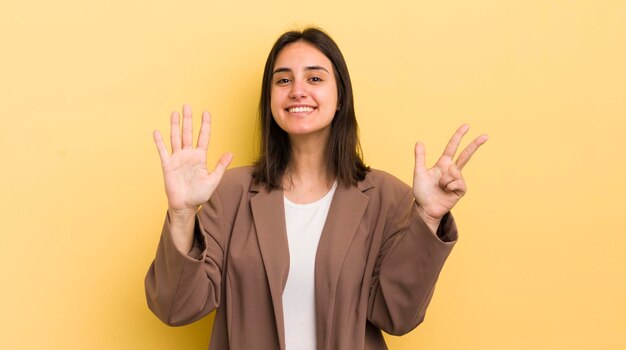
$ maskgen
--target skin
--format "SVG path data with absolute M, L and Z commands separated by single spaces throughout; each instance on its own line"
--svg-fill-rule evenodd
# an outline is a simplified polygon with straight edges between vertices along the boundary
M 421 216 L 434 233 L 436 232 L 442 217 L 454 207 L 467 191 L 467 187 L 461 171 L 481 145 L 489 139 L 486 134 L 480 135 L 464 148 L 454 161 L 454 157 L 464 136 L 469 130 L 469 125 L 465 124 L 458 128 L 448 143 L 443 153 L 432 168 L 427 168 L 425 162 L 425 147 L 420 141 L 415 144 L 415 163 L 413 185 L 413 192 Z
M 325 171 L 324 156 L 330 133 L 330 126 L 338 107 L 338 92 L 332 63 L 323 53 L 313 46 L 304 42 L 295 42 L 284 47 L 278 55 L 274 67 L 271 94 L 271 108 L 274 119 L 280 127 L 288 133 L 292 149 L 292 159 L 286 171 L 283 182 L 284 195 L 294 203 L 310 203 L 324 196 L 331 187 L 334 180 L 330 181 Z M 299 111 L 289 110 L 294 107 L 307 107 L 311 110 Z
M 330 125 L 337 109 L 337 88 L 331 61 L 314 47 L 301 41 L 286 46 L 278 55 L 274 69 L 271 97 L 272 114 L 280 127 L 288 133 L 291 141 L 293 158 L 287 169 L 283 185 L 285 197 L 296 203 L 309 203 L 322 197 L 331 187 L 324 169 L 324 152 L 330 132 Z M 203 111 L 197 146 L 193 148 L 192 109 L 187 103 L 183 106 L 182 133 L 178 111 L 171 114 L 170 140 L 172 152 L 168 152 L 160 132 L 155 130 L 153 137 L 160 157 L 164 178 L 172 236 L 177 249 L 186 254 L 191 250 L 195 215 L 201 205 L 210 199 L 233 157 L 230 153 L 223 154 L 212 171 L 208 170 L 206 161 L 210 135 L 211 118 L 209 112 Z M 461 171 L 481 145 L 488 140 L 487 134 L 480 135 L 471 142 L 454 158 L 464 136 L 470 128 L 466 123 L 457 129 L 448 143 L 443 153 L 431 169 L 426 166 L 424 145 L 418 141 L 415 146 L 415 160 L 413 190 L 419 214 L 432 231 L 436 232 L 442 217 L 454 207 L 468 190 Z M 312 106 L 312 110 L 302 112 L 288 111 L 293 106 Z
M 288 133 L 292 142 L 302 142 L 306 139 L 315 139 L 318 144 L 327 140 L 330 132 L 330 126 L 338 106 L 338 92 L 332 63 L 325 55 L 314 47 L 304 42 L 297 42 L 284 47 L 277 57 L 273 71 L 273 76 L 271 92 L 271 108 L 274 119 L 280 127 Z M 312 111 L 291 112 L 287 109 L 298 106 L 312 107 Z
M 210 139 L 210 128 L 211 118 L 209 113 L 205 111 L 202 114 L 202 122 L 196 147 L 193 147 L 192 112 L 190 105 L 184 104 L 183 109 L 182 135 L 180 131 L 180 114 L 174 111 L 171 115 L 171 128 L 170 137 L 172 153 L 169 154 L 164 144 L 163 139 L 159 131 L 154 131 L 153 136 L 160 157 L 164 178 L 165 189 L 168 200 L 168 213 L 172 230 L 172 236 L 177 249 L 186 254 L 191 250 L 193 239 L 193 231 L 195 220 L 195 215 L 201 204 L 207 201 L 217 187 L 226 169 L 232 160 L 233 155 L 229 153 L 223 154 L 212 172 L 208 172 L 206 162 L 208 146 Z

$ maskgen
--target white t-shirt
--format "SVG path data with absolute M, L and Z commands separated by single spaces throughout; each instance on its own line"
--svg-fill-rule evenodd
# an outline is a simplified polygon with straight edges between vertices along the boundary
M 336 181 L 330 191 L 323 197 L 315 202 L 306 204 L 296 204 L 284 198 L 286 224 L 288 240 L 290 260 L 289 274 L 285 289 L 282 296 L 284 317 L 286 350 L 316 350 L 316 326 L 314 276 L 316 251 L 327 216 L 333 196 L 337 187 Z

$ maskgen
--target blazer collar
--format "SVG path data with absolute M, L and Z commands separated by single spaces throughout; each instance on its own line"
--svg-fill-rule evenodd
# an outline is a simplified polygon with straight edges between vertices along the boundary
M 354 186 L 338 186 L 335 192 L 317 249 L 315 267 L 315 286 L 318 342 L 325 343 L 329 335 L 337 282 L 344 258 L 352 241 L 367 207 L 369 197 L 362 193 L 375 187 L 368 177 Z M 263 184 L 252 184 L 249 191 L 256 193 L 250 200 L 252 212 L 260 249 L 267 277 L 271 295 L 280 345 L 282 350 L 285 342 L 282 297 L 289 271 L 289 255 L 284 206 L 284 193 L 281 189 L 268 190 Z

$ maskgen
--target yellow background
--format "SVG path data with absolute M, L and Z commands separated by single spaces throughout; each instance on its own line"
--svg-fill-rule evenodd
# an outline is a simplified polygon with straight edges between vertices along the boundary
M 269 1 L 2 1 L 0 8 L 0 162 L 1 226 L 0 349 L 205 349 L 208 342 L 212 317 L 182 328 L 165 327 L 147 310 L 142 281 L 155 251 L 166 207 L 158 156 L 151 137 L 152 129 L 168 130 L 169 113 L 187 102 L 213 113 L 214 125 L 209 164 L 225 151 L 235 152 L 234 165 L 248 164 L 254 157 L 255 120 L 263 63 L 275 38 L 285 30 L 315 24 L 327 30 L 339 43 L 351 70 L 366 161 L 407 181 L 411 180 L 414 141 L 424 140 L 431 165 L 456 127 L 463 122 L 471 123 L 471 137 L 486 131 L 491 137 L 464 171 L 470 191 L 454 211 L 461 230 L 460 241 L 445 267 L 424 324 L 403 338 L 388 337 L 391 349 L 626 349 L 626 232 L 624 228 L 626 188 L 626 1 L 495 1 Z

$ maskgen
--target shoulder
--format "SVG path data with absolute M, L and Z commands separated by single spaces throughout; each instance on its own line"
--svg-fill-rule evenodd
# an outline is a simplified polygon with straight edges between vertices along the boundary
M 359 182 L 358 186 L 361 190 L 363 194 L 367 196 L 372 210 L 393 211 L 399 206 L 409 205 L 413 202 L 412 188 L 390 173 L 380 170 L 374 169 L 370 169 L 363 181 Z
M 226 170 L 221 180 L 217 190 L 221 196 L 238 194 L 241 195 L 248 192 L 252 184 L 252 166 L 242 166 L 240 167 L 231 168 Z
M 232 183 L 248 183 L 252 181 L 252 176 L 253 166 L 242 166 L 238 167 L 231 168 L 226 170 L 223 178 L 225 182 Z
M 370 169 L 363 181 L 359 183 L 359 187 L 366 191 L 370 189 L 374 190 L 377 192 L 395 192 L 403 194 L 411 190 L 411 187 L 393 175 L 389 173 L 382 170 L 374 169 Z

